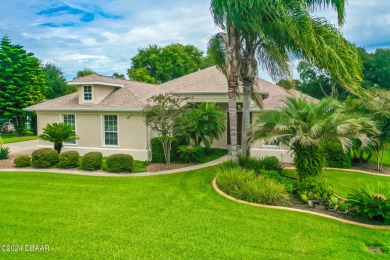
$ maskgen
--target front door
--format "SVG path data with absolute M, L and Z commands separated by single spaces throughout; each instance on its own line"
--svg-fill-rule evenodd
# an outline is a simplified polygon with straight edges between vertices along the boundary
M 237 144 L 240 145 L 241 145 L 242 127 L 242 112 L 237 112 Z M 229 113 L 227 113 L 227 119 L 228 117 L 227 124 L 227 145 L 230 145 L 231 143 L 230 128 L 230 124 Z

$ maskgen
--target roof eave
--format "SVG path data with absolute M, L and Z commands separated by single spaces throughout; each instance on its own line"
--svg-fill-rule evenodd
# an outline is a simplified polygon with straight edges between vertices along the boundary
M 75 81 L 71 81 L 67 83 L 69 84 L 68 85 L 74 86 L 75 85 L 99 85 L 115 87 L 123 88 L 126 85 L 122 84 L 111 83 L 96 81 L 88 81 L 84 82 L 80 81 L 81 82 Z
M 46 111 L 50 112 L 51 111 L 55 112 L 68 111 L 72 111 L 91 112 L 96 112 L 94 111 L 101 112 L 139 112 L 143 110 L 142 108 L 25 108 L 22 110 L 29 111 L 42 111 L 42 112 Z

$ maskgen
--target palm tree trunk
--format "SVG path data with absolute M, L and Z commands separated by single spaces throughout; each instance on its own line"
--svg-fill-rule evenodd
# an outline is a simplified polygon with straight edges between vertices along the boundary
M 242 126 L 241 147 L 241 156 L 245 157 L 249 157 L 249 152 L 247 140 L 248 133 L 250 126 L 250 106 L 252 85 L 246 84 L 244 85 L 243 86 L 243 105 Z
M 229 110 L 231 146 L 232 160 L 234 163 L 238 163 L 237 135 L 237 104 L 236 99 L 238 84 L 238 75 L 239 55 L 239 51 L 240 47 L 239 38 L 236 31 L 234 26 L 230 26 L 228 29 L 229 36 L 227 40 L 228 42 L 226 50 L 226 63 L 227 67 L 226 74 L 227 72 L 228 90 L 228 98 Z

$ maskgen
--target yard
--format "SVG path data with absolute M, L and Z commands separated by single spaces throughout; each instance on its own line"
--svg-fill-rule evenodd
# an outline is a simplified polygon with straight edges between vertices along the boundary
M 15 134 L 1 134 L 0 136 L 2 139 L 4 144 L 11 143 L 26 141 L 39 139 L 38 138 L 38 137 L 34 135 L 18 136 Z
M 69 258 L 73 259 L 88 258 L 223 258 L 249 259 L 253 258 L 298 259 L 360 259 L 367 258 L 388 259 L 390 255 L 390 230 L 380 231 L 340 223 L 336 221 L 306 214 L 254 207 L 233 202 L 217 194 L 210 185 L 215 174 L 216 166 L 204 169 L 176 174 L 147 177 L 116 178 L 110 177 L 95 177 L 41 173 L 20 173 L 0 172 L 0 245 L 49 245 L 50 252 L 0 252 L 0 258 Z M 330 171 L 329 176 L 335 182 L 343 182 L 335 187 L 337 192 L 343 196 L 349 179 L 362 176 L 358 174 L 343 173 L 343 177 Z M 364 174 L 364 180 L 372 182 L 389 180 L 384 178 Z M 380 246 L 384 252 L 382 255 L 367 251 L 367 246 Z

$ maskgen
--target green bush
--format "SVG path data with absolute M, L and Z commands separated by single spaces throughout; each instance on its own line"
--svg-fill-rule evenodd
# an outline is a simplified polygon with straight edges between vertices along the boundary
M 75 168 L 79 166 L 79 153 L 76 151 L 66 151 L 68 152 L 64 152 L 59 155 L 59 167 L 62 168 L 68 169 L 71 168 Z
M 351 168 L 352 164 L 352 160 L 351 157 L 350 152 L 344 152 L 340 143 L 330 143 L 326 144 L 325 149 L 327 164 L 328 167 L 341 168 Z
M 152 162 L 155 163 L 166 163 L 164 153 L 163 147 L 158 137 L 156 137 L 151 139 L 152 158 Z M 170 154 L 171 158 L 171 162 L 177 160 L 176 153 L 177 155 L 178 143 L 178 142 L 176 138 L 173 138 L 172 141 L 171 151 Z
M 82 159 L 82 169 L 91 171 L 100 170 L 102 166 L 102 164 L 103 156 L 101 152 L 90 152 L 86 154 L 85 154 Z
M 31 158 L 28 156 L 19 156 L 14 159 L 14 163 L 15 167 L 20 167 L 20 168 L 24 167 L 28 167 L 31 166 Z
M 267 177 L 261 176 L 257 176 L 253 170 L 248 170 L 238 167 L 230 167 L 231 165 L 224 166 L 220 168 L 217 173 L 217 183 L 220 189 L 233 197 L 250 202 L 272 205 L 284 205 L 288 200 L 289 196 L 286 192 L 284 185 L 275 182 Z
M 52 149 L 48 148 L 44 148 L 33 151 L 32 156 L 32 165 L 36 168 L 49 168 L 58 162 L 58 152 Z
M 106 162 L 107 167 L 107 171 L 112 172 L 118 173 L 119 172 L 131 172 L 134 160 L 132 156 L 128 154 L 114 154 L 107 157 Z
M 266 157 L 259 159 L 252 157 L 245 157 L 239 156 L 239 165 L 244 168 L 249 169 L 255 170 L 256 172 L 260 172 L 261 170 L 276 171 L 281 174 L 283 173 L 283 168 L 280 162 L 277 158 L 278 157 L 272 156 Z
M 383 221 L 390 219 L 390 185 L 383 186 L 379 185 L 375 187 L 374 186 L 361 183 L 352 188 L 350 193 L 347 197 L 347 204 L 355 209 L 357 213 L 367 216 L 372 219 Z
M 322 200 L 324 201 L 330 199 L 330 198 L 334 193 L 333 189 L 332 184 L 325 179 L 326 178 L 318 177 L 308 177 L 298 182 L 297 189 L 298 197 L 301 198 L 303 194 L 304 195 L 306 196 L 308 200 Z
M 205 150 L 204 148 L 200 146 L 183 145 L 178 147 L 178 151 L 177 152 L 180 158 L 184 160 L 186 162 L 195 163 L 201 161 L 202 157 L 203 159 L 205 155 Z
M 261 169 L 260 174 L 269 178 L 276 182 L 284 185 L 288 193 L 293 193 L 296 191 L 296 187 L 292 181 L 292 180 L 282 175 L 277 171 L 273 170 L 262 170 Z
M 8 147 L 6 147 L 0 146 L 0 160 L 4 160 L 9 158 L 9 155 L 10 151 Z

